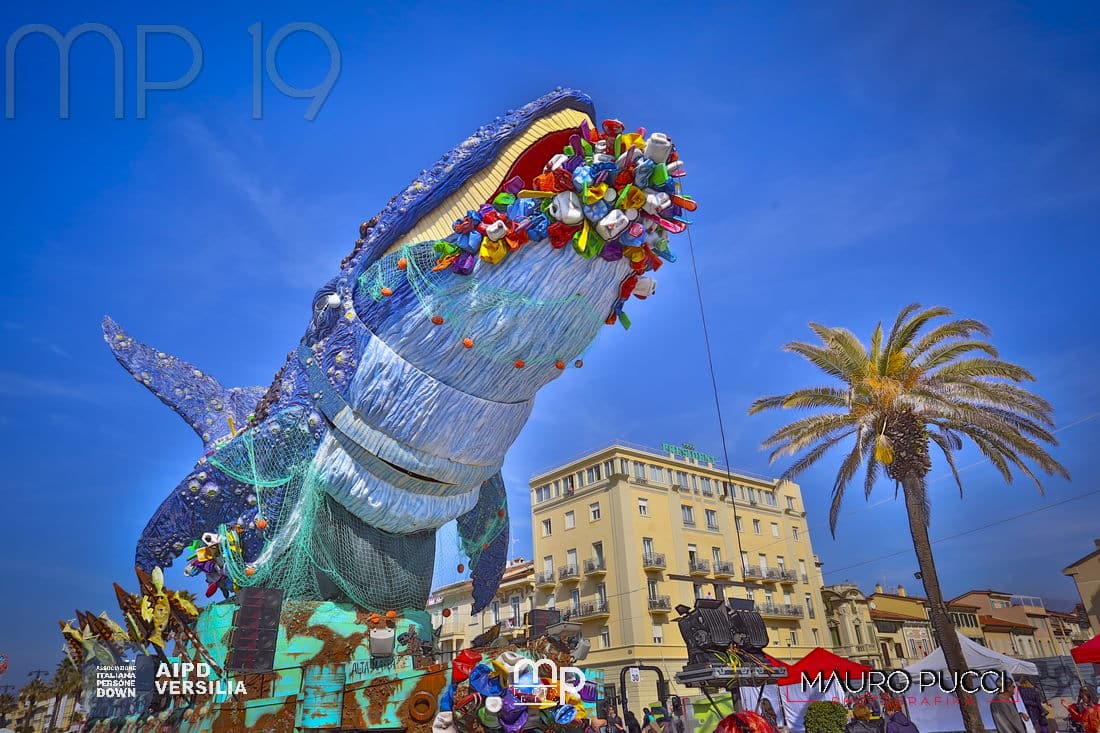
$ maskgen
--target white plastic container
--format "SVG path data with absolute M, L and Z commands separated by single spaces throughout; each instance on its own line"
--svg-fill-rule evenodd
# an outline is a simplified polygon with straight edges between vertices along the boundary
M 619 209 L 614 209 L 597 223 L 596 228 L 597 232 L 606 240 L 611 240 L 618 236 L 626 229 L 630 222 L 625 213 Z
M 395 630 L 391 628 L 386 627 L 382 628 L 370 629 L 369 634 L 370 643 L 369 646 L 371 657 L 390 657 L 394 655 L 395 641 Z
M 642 207 L 648 214 L 656 215 L 668 208 L 671 204 L 670 195 L 664 192 L 646 190 L 646 202 Z
M 550 206 L 550 214 L 556 219 L 568 225 L 575 225 L 581 223 L 584 217 L 581 203 L 578 195 L 570 190 L 556 194 Z
M 507 225 L 502 221 L 499 220 L 486 226 L 485 236 L 495 242 L 499 241 L 505 237 L 507 233 Z
M 653 277 L 643 276 L 638 279 L 632 292 L 632 294 L 640 299 L 644 299 L 654 294 L 656 290 L 657 282 Z
M 672 144 L 667 135 L 663 133 L 655 132 L 647 139 L 644 151 L 645 157 L 651 159 L 657 164 L 661 164 L 666 163 L 671 152 L 672 148 Z

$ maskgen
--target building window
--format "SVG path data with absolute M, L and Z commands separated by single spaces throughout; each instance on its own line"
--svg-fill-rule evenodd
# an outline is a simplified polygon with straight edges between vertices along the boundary
M 697 546 L 693 544 L 688 544 L 688 558 L 690 564 L 694 564 L 697 560 Z
M 648 537 L 643 537 L 643 554 L 646 556 L 654 556 L 653 539 Z
M 765 492 L 765 498 L 766 504 L 773 507 L 777 507 L 777 501 L 774 492 Z
M 799 573 L 801 577 L 801 581 L 804 583 L 808 582 L 808 578 L 805 560 L 801 559 L 798 562 L 799 569 Z
M 815 628 L 811 629 L 813 641 L 815 647 L 819 647 L 820 645 L 819 631 Z
M 702 585 L 697 583 L 693 583 L 693 593 L 695 599 L 700 599 L 704 597 L 703 594 Z
M 780 538 L 779 526 L 777 523 L 771 523 L 771 533 L 774 538 Z
M 564 516 L 564 526 L 566 530 L 574 529 L 576 525 L 575 518 L 575 511 L 567 511 Z
M 549 537 L 552 533 L 552 519 L 543 519 L 541 525 L 542 523 L 542 537 Z
M 713 495 L 713 491 L 711 481 L 711 479 L 707 477 L 700 478 L 701 486 L 702 495 L 709 496 Z
M 645 480 L 645 464 L 638 462 L 634 462 L 634 475 L 636 479 L 641 480 Z
M 553 575 L 554 570 L 553 557 L 551 556 L 544 556 L 544 572 L 551 576 Z
M 834 648 L 841 648 L 841 642 L 839 632 L 836 627 L 830 627 L 830 631 L 832 643 Z
M 648 579 L 647 582 L 648 599 L 656 599 L 658 596 L 658 582 L 653 579 Z
M 765 605 L 770 606 L 774 605 L 774 598 L 772 590 L 764 590 L 764 599 Z
M 735 516 L 735 528 L 738 533 L 743 532 L 743 525 L 741 516 Z
M 761 534 L 761 524 L 759 520 L 753 518 L 752 525 L 754 534 L 759 535 Z
M 604 462 L 603 466 L 604 472 L 606 478 L 610 479 L 614 472 L 613 468 L 615 463 L 611 460 L 609 460 Z
M 644 517 L 649 516 L 648 511 L 648 500 L 644 498 L 638 498 L 638 507 L 639 515 Z
M 550 485 L 544 485 L 537 488 L 535 492 L 535 498 L 537 504 L 548 500 L 551 498 L 551 489 Z
M 601 648 L 606 649 L 611 647 L 611 641 L 609 627 L 605 626 L 601 628 L 600 633 Z
M 629 463 L 627 459 L 621 458 L 619 460 L 619 472 L 625 475 L 629 475 Z
M 496 624 L 500 622 L 500 605 L 498 601 L 493 601 L 491 605 L 492 623 Z
M 750 566 L 748 553 L 744 551 L 740 552 L 743 570 L 748 570 L 749 566 Z
M 791 510 L 794 510 L 794 500 L 793 498 L 788 496 L 786 499 L 787 508 Z
M 596 502 L 589 505 L 590 517 L 590 521 L 598 521 L 601 517 L 600 504 Z
M 566 566 L 576 569 L 578 565 L 577 560 L 577 550 L 574 548 L 567 550 L 566 555 Z
M 804 598 L 804 601 L 808 617 L 812 619 L 816 616 L 812 596 L 807 593 Z
M 721 551 L 719 547 L 712 547 L 712 560 L 717 568 L 717 564 L 721 562 Z
M 792 646 L 799 646 L 797 632 L 792 630 L 789 634 L 789 644 Z
M 596 590 L 597 598 L 601 604 L 606 604 L 607 600 L 606 584 L 603 582 L 597 583 Z
M 602 567 L 604 562 L 603 546 L 602 542 L 596 542 L 592 544 L 593 550 L 593 556 L 598 565 Z
M 675 483 L 680 486 L 686 489 L 688 486 L 688 477 L 686 472 L 680 471 L 675 472 Z
M 663 624 L 653 624 L 652 628 L 653 642 L 655 644 L 663 644 Z
M 686 526 L 695 526 L 695 521 L 694 517 L 693 506 L 685 504 L 681 506 L 683 524 Z
M 792 526 L 791 530 L 792 538 L 794 542 L 800 541 L 799 528 L 798 526 Z
M 559 497 L 561 494 L 561 480 L 560 479 L 553 481 L 553 493 L 555 497 Z
M 580 594 L 579 590 L 575 589 L 571 591 L 570 596 L 571 609 L 572 609 L 574 613 L 578 611 L 580 607 Z
M 712 530 L 719 530 L 717 512 L 713 510 L 707 509 L 705 511 L 705 517 L 707 529 Z
M 749 487 L 748 490 L 748 501 L 752 504 L 757 504 L 757 493 L 755 488 Z
M 852 626 L 854 632 L 856 644 L 861 646 L 863 643 L 863 634 L 860 625 L 857 623 Z
M 762 572 L 766 575 L 768 570 L 768 565 L 766 555 L 761 552 L 758 556 L 759 566 Z
M 650 480 L 654 482 L 663 483 L 663 471 L 660 467 L 656 466 L 650 466 L 649 468 Z
M 521 600 L 519 596 L 512 596 L 510 602 L 513 626 L 517 626 L 520 624 L 521 616 Z

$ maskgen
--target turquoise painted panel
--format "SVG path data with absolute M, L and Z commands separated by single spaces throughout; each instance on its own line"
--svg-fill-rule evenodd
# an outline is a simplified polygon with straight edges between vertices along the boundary
M 342 700 L 345 677 L 343 664 L 307 666 L 303 671 L 301 711 L 300 727 L 305 730 L 338 727 L 342 724 Z

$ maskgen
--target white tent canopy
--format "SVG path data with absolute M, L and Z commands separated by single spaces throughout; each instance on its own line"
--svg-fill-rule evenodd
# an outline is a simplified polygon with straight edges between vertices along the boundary
M 988 670 L 1002 670 L 1013 675 L 1019 674 L 1037 676 L 1038 670 L 1035 664 L 1007 656 L 983 646 L 956 631 L 964 654 L 967 669 L 983 671 Z M 922 671 L 946 671 L 947 667 L 942 646 L 928 656 L 906 667 L 905 671 L 912 675 L 918 674 Z

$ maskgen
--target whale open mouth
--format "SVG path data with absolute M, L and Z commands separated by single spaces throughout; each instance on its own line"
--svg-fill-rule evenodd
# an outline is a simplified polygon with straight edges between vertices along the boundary
M 459 189 L 418 220 L 409 231 L 396 239 L 386 253 L 399 249 L 403 244 L 444 239 L 453 233 L 454 222 L 464 216 L 468 210 L 475 210 L 502 190 L 504 183 L 517 175 L 525 181 L 530 181 L 543 170 L 547 160 L 569 143 L 569 139 L 583 122 L 594 125 L 593 119 L 584 112 L 569 107 L 546 115 L 535 120 L 522 132 L 506 143 L 490 164 L 477 171 L 461 184 Z

